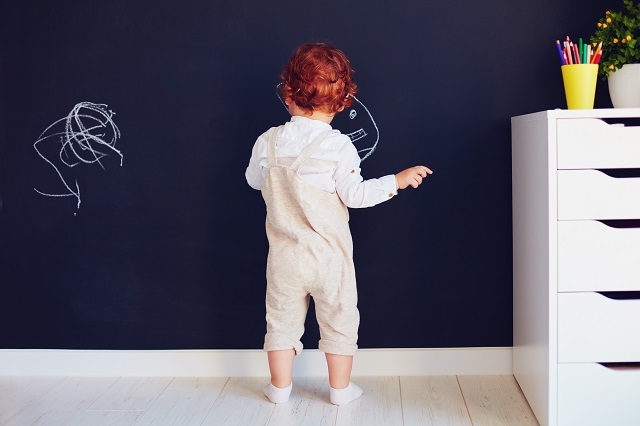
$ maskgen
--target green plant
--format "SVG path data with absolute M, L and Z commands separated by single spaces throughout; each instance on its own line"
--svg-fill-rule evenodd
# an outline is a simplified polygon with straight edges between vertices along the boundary
M 625 6 L 625 10 L 621 12 L 615 12 L 607 11 L 604 17 L 599 20 L 595 34 L 589 39 L 593 43 L 598 43 L 602 42 L 602 57 L 600 61 L 599 73 L 605 78 L 609 77 L 610 72 L 620 68 L 625 64 L 630 63 L 640 63 L 640 45 L 635 46 L 640 38 L 640 3 L 635 3 L 631 0 L 622 0 Z

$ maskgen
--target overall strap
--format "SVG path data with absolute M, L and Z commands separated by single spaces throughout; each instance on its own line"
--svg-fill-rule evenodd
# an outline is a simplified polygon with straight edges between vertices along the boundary
M 316 140 L 306 147 L 302 151 L 290 168 L 296 170 L 303 164 L 310 159 L 313 154 L 320 146 L 328 136 L 332 134 L 335 131 L 331 130 L 326 132 L 319 136 Z
M 267 144 L 268 162 L 268 167 L 277 166 L 276 151 L 276 140 L 280 135 L 282 131 L 282 125 L 272 132 Z

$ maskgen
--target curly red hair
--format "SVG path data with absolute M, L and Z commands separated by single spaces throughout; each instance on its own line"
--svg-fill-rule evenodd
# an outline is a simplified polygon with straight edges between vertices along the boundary
M 322 43 L 306 43 L 299 47 L 290 59 L 280 76 L 283 82 L 280 94 L 287 104 L 292 101 L 303 110 L 310 113 L 317 110 L 330 114 L 334 114 L 353 104 L 353 96 L 357 92 L 357 87 L 352 78 L 354 71 L 344 53 L 333 46 Z

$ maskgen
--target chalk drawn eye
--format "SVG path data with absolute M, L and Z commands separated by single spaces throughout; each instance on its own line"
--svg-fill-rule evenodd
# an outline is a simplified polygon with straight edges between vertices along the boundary
M 351 109 L 349 113 L 349 117 L 350 119 L 354 119 L 357 115 L 357 111 L 355 109 Z

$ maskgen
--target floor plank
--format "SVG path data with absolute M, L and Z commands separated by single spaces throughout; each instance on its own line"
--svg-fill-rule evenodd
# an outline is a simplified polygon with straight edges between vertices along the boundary
M 39 400 L 53 388 L 65 379 L 62 377 L 16 377 L 6 376 L 0 378 L 0 424 L 4 425 L 9 424 L 11 419 L 19 413 Z
M 513 376 L 500 375 L 502 376 L 459 376 L 458 380 L 474 426 L 492 426 L 539 425 L 525 398 Z
M 292 392 L 289 402 L 284 404 L 275 404 L 273 414 L 268 424 L 273 426 L 288 425 L 333 425 L 335 424 L 338 407 L 333 405 L 329 401 L 329 383 L 327 378 L 295 378 Z M 264 384 L 268 382 L 267 378 Z
M 200 425 L 219 396 L 229 378 L 211 377 L 178 377 L 174 379 L 148 410 L 144 414 L 135 425 L 158 425 L 171 418 L 171 425 Z
M 108 411 L 112 410 L 125 411 L 146 411 L 152 404 L 167 387 L 173 378 L 170 377 L 121 377 L 112 386 L 91 405 L 88 409 L 94 411 Z
M 139 418 L 144 414 L 144 411 L 126 411 L 110 410 L 106 411 L 94 410 L 92 411 L 86 411 L 76 418 L 74 422 L 69 425 L 74 426 L 85 426 L 89 425 L 93 426 L 114 425 L 134 425 Z
M 275 405 L 269 402 L 262 392 L 262 388 L 268 383 L 268 378 L 230 378 L 210 411 L 203 421 L 202 425 L 244 425 L 248 426 L 253 425 L 267 425 L 274 410 Z
M 358 377 L 352 380 L 364 390 L 363 397 L 346 405 L 339 407 L 336 422 L 336 426 L 348 426 L 353 425 L 372 426 L 376 425 L 393 426 L 399 426 L 403 425 L 403 419 L 400 388 L 399 377 L 372 377 L 368 378 Z
M 86 410 L 95 400 L 103 394 L 116 382 L 116 378 L 101 378 L 67 377 L 36 401 L 15 415 L 7 424 L 26 425 L 67 425 Z
M 421 425 L 433 425 L 438 426 L 449 425 L 456 426 L 461 425 L 472 426 L 456 376 L 426 376 L 424 377 L 400 377 L 402 404 L 404 424 L 408 426 Z

